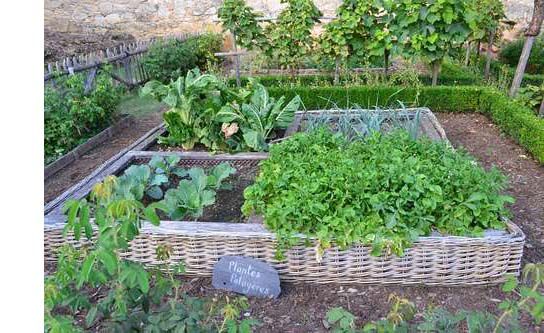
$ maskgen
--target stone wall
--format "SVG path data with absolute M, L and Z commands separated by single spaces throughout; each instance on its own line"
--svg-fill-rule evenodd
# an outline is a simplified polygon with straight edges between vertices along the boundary
M 139 38 L 144 38 L 181 32 L 202 31 L 219 31 L 220 27 L 213 21 L 217 19 L 217 10 L 223 0 L 75 0 L 45 0 L 45 28 L 52 31 L 73 33 L 114 32 L 127 33 Z M 507 10 L 507 15 L 509 19 L 521 22 L 520 27 L 532 16 L 533 0 L 504 0 Z M 282 8 L 279 0 L 247 0 L 247 3 L 267 16 L 276 16 Z M 336 7 L 342 0 L 314 0 L 317 6 L 328 16 L 334 15 Z

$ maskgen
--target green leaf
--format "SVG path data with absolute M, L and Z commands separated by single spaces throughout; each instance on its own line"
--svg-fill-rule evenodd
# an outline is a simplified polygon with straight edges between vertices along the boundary
M 89 281 L 89 277 L 96 259 L 96 258 L 95 254 L 91 254 L 87 256 L 83 262 L 82 266 L 81 271 L 78 278 L 77 287 L 79 290 L 83 285 L 83 284 Z
M 503 284 L 502 289 L 503 292 L 510 292 L 514 290 L 518 285 L 518 281 L 516 277 L 511 275 L 510 274 L 507 278 L 507 281 Z

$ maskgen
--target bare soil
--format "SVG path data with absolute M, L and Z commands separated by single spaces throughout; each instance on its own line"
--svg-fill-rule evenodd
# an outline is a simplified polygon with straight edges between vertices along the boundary
M 110 141 L 102 144 L 91 150 L 69 165 L 44 181 L 44 202 L 46 203 L 50 201 L 84 178 L 100 165 L 125 148 L 134 142 L 154 127 L 162 122 L 162 113 L 154 113 L 144 117 L 135 119 L 133 125 L 129 126 L 114 134 Z
M 44 30 L 44 62 L 53 62 L 64 58 L 96 51 L 118 46 L 125 42 L 131 42 L 135 40 L 134 36 L 124 33 L 112 33 L 110 32 L 101 34 L 97 33 L 88 34 L 82 33 L 76 33 L 58 32 L 47 29 Z

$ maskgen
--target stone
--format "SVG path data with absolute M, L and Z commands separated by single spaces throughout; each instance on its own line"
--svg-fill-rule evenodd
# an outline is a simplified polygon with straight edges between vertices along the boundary
M 279 276 L 276 270 L 268 264 L 252 258 L 237 256 L 223 256 L 215 265 L 213 271 L 212 282 L 213 288 L 231 291 L 249 296 L 253 296 L 265 298 L 277 298 L 281 292 Z
M 104 22 L 107 24 L 115 24 L 120 22 L 121 20 L 121 18 L 119 14 L 113 13 L 115 14 L 110 14 L 106 16 L 105 15 Z

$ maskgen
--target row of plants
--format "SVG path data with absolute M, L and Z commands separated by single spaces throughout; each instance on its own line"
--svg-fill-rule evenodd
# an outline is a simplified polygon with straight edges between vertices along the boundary
M 347 310 L 341 307 L 334 307 L 328 310 L 323 321 L 326 328 L 332 332 L 343 333 L 370 332 L 377 333 L 438 332 L 467 332 L 472 333 L 491 332 L 495 333 L 506 332 L 521 332 L 538 331 L 538 327 L 544 319 L 544 264 L 527 264 L 523 269 L 521 284 L 516 278 L 511 276 L 503 285 L 502 289 L 509 297 L 499 303 L 498 308 L 491 311 L 482 311 L 459 309 L 453 312 L 439 306 L 429 306 L 420 314 L 414 303 L 395 294 L 389 296 L 388 301 L 391 305 L 389 312 L 384 318 L 364 324 L 362 327 L 356 324 L 357 317 Z M 531 318 L 531 322 L 527 321 L 521 324 L 522 315 Z
M 277 99 L 269 96 L 267 89 L 262 84 L 250 79 L 246 86 L 240 89 L 230 88 L 217 77 L 211 74 L 201 74 L 199 70 L 195 68 L 187 73 L 187 77 L 181 77 L 169 84 L 164 84 L 158 81 L 150 81 L 141 90 L 142 96 L 150 95 L 171 107 L 164 115 L 164 119 L 168 132 L 168 136 L 159 138 L 159 142 L 171 146 L 180 146 L 184 149 L 190 150 L 200 145 L 211 151 L 228 151 L 232 152 L 247 151 L 266 151 L 268 147 L 268 141 L 275 138 L 278 134 L 278 130 L 285 129 L 293 121 L 295 112 L 299 109 L 301 103 L 298 97 L 294 96 L 286 103 L 286 98 L 280 95 Z
M 299 96 L 307 110 L 325 109 L 333 107 L 348 108 L 355 104 L 368 108 L 376 106 L 387 106 L 401 100 L 406 106 L 416 106 L 425 105 L 435 112 L 478 112 L 488 115 L 501 130 L 515 140 L 535 157 L 540 163 L 544 163 L 544 119 L 540 118 L 530 109 L 511 99 L 502 92 L 490 87 L 474 86 L 465 86 L 415 87 L 404 87 L 378 86 L 368 87 L 363 86 L 359 87 L 272 87 L 268 89 L 271 96 Z
M 85 91 L 86 76 L 80 73 L 68 76 L 60 76 L 53 78 L 52 83 L 45 86 L 44 99 L 44 156 L 45 164 L 48 164 L 77 146 L 107 127 L 115 116 L 115 112 L 123 92 L 123 88 L 114 84 L 108 73 L 109 68 L 105 67 L 96 76 L 93 89 L 88 92 Z
M 337 10 L 335 19 L 324 25 L 322 34 L 315 39 L 312 35 L 312 30 L 315 24 L 319 22 L 322 14 L 311 0 L 284 0 L 285 7 L 276 20 L 270 23 L 260 21 L 261 14 L 257 13 L 242 0 L 227 0 L 223 4 L 218 13 L 224 28 L 232 32 L 238 45 L 250 50 L 255 49 L 261 50 L 267 57 L 278 61 L 281 66 L 292 70 L 299 67 L 304 57 L 313 52 L 319 52 L 323 58 L 333 59 L 336 65 L 335 78 L 338 77 L 340 65 L 353 56 L 369 61 L 373 58 L 383 59 L 386 76 L 391 56 L 411 57 L 419 56 L 428 60 L 432 67 L 432 84 L 436 84 L 441 63 L 449 54 L 462 47 L 467 40 L 481 38 L 497 28 L 499 21 L 505 15 L 502 3 L 496 0 L 476 1 L 449 0 L 430 3 L 426 1 L 415 0 L 402 2 L 385 0 L 375 1 L 343 1 Z M 480 15 L 483 11 L 488 15 Z

